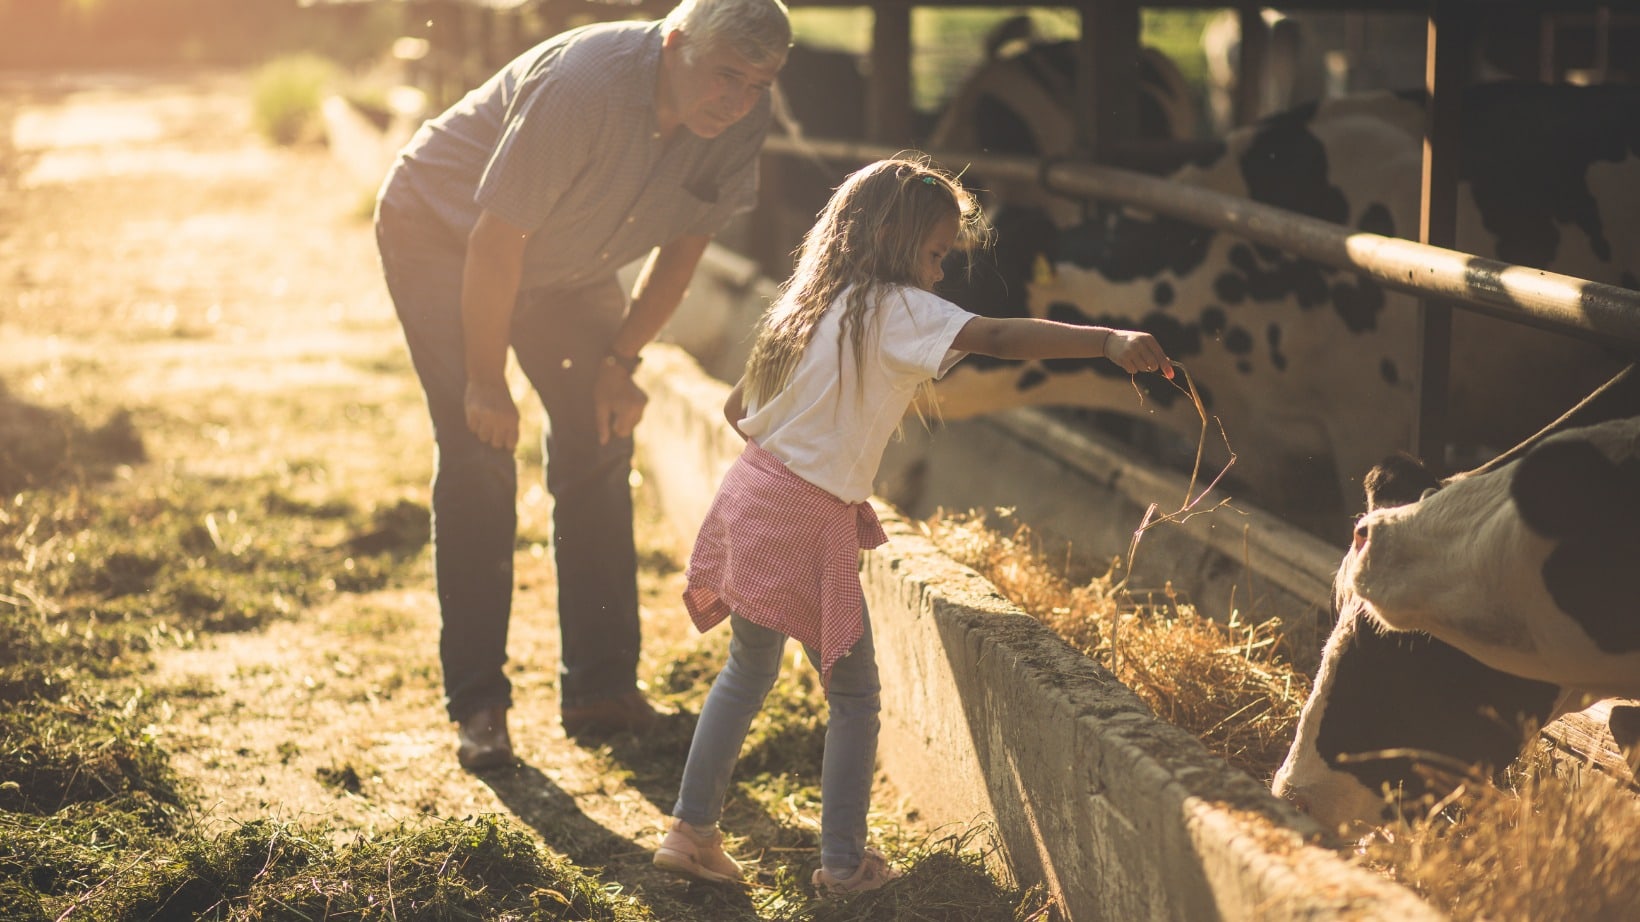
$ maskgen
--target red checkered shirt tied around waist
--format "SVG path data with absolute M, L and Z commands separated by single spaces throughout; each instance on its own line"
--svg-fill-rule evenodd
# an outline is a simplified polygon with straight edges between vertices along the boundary
M 688 566 L 684 602 L 696 627 L 704 632 L 734 613 L 758 625 L 780 632 L 820 652 L 821 683 L 827 683 L 834 664 L 847 655 L 864 631 L 864 604 L 859 578 L 859 551 L 883 545 L 888 539 L 870 502 L 848 503 L 792 473 L 780 459 L 751 441 L 723 479 L 698 534 Z

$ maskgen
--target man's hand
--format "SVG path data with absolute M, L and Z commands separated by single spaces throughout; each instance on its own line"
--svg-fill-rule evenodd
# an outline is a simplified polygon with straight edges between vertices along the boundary
M 594 389 L 594 414 L 600 445 L 606 445 L 611 437 L 626 438 L 631 436 L 642 416 L 648 399 L 646 394 L 633 381 L 625 369 L 611 362 L 602 362 Z
M 495 448 L 510 451 L 515 450 L 519 437 L 520 417 L 511 395 L 505 384 L 487 386 L 469 382 L 465 390 L 464 405 L 467 425 L 481 441 Z

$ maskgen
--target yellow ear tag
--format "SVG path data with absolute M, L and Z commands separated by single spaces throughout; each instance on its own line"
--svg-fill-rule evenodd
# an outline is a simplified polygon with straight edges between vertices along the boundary
M 1052 283 L 1056 277 L 1052 265 L 1045 255 L 1038 253 L 1033 264 L 1033 283 L 1037 285 L 1047 285 Z

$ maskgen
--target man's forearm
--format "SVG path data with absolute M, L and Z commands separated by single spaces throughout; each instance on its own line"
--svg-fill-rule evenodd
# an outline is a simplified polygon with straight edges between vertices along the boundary
M 492 245 L 480 235 L 475 235 L 469 245 L 464 265 L 461 308 L 465 360 L 469 381 L 491 385 L 504 382 L 507 350 L 510 342 L 511 319 L 522 275 L 522 247 Z
M 703 236 L 689 236 L 670 242 L 653 251 L 641 270 L 633 288 L 631 308 L 612 342 L 612 351 L 628 356 L 635 355 L 658 334 L 674 314 L 686 291 L 710 238 Z

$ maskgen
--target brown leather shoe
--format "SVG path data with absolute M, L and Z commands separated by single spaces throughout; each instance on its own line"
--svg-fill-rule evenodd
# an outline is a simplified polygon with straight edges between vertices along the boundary
M 658 714 L 640 692 L 633 690 L 617 696 L 596 701 L 580 707 L 565 707 L 562 712 L 562 724 L 567 735 L 572 737 L 607 735 L 622 732 L 642 732 L 652 727 L 658 718 Z
M 503 705 L 479 710 L 466 719 L 458 722 L 458 761 L 463 768 L 470 771 L 479 771 L 500 767 L 512 762 L 514 755 L 506 723 L 507 708 Z

